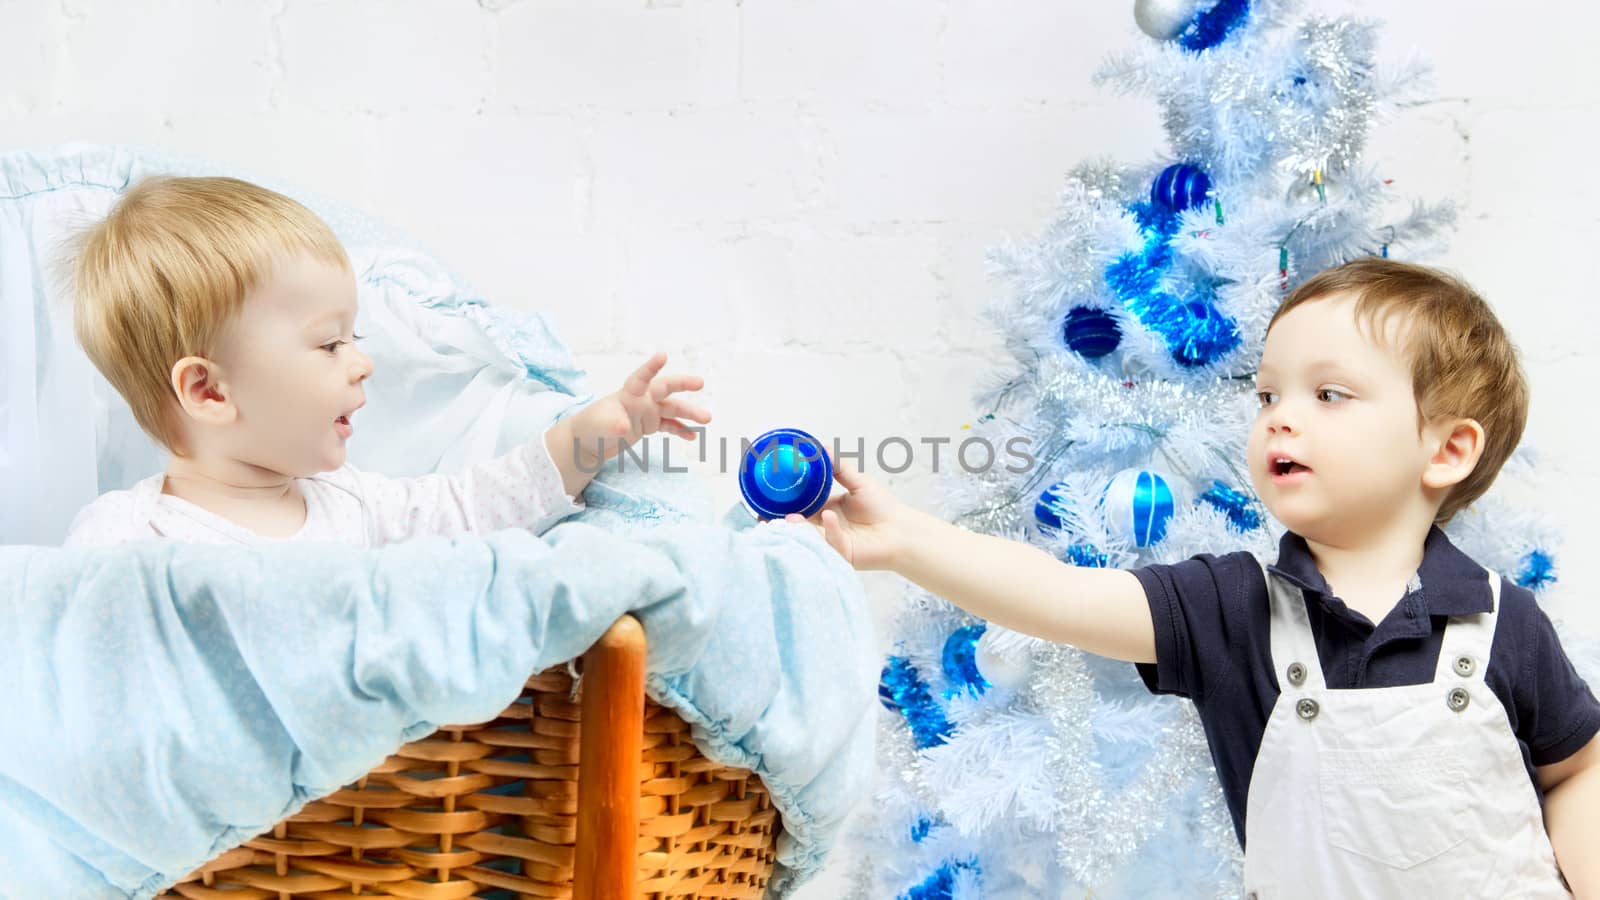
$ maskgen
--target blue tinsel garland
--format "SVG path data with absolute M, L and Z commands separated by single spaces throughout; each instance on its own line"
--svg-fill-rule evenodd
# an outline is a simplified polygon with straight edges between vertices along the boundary
M 891 655 L 883 669 L 879 689 L 880 700 L 885 707 L 902 714 L 911 728 L 918 750 L 940 745 L 953 733 L 953 727 L 915 668 L 906 657 Z
M 1223 41 L 1247 20 L 1250 6 L 1249 0 L 1220 0 L 1213 8 L 1197 16 L 1194 21 L 1177 39 L 1180 46 L 1192 52 L 1198 52 L 1215 46 Z
M 1109 562 L 1108 555 L 1099 551 L 1090 544 L 1075 544 L 1070 546 L 1067 551 L 1068 559 L 1073 565 L 1083 567 L 1102 568 L 1107 566 Z
M 1212 364 L 1241 343 L 1238 327 L 1215 307 L 1215 285 L 1197 284 L 1186 298 L 1179 298 L 1161 289 L 1161 279 L 1173 260 L 1169 242 L 1178 227 L 1178 213 L 1168 207 L 1141 201 L 1129 207 L 1146 237 L 1141 251 L 1124 254 L 1107 267 L 1104 278 L 1109 289 L 1143 325 L 1161 336 L 1173 359 L 1185 368 Z
M 1247 495 L 1226 485 L 1219 481 L 1215 481 L 1212 487 L 1200 495 L 1199 499 L 1225 513 L 1233 526 L 1241 532 L 1255 529 L 1261 525 L 1261 515 L 1254 501 Z
M 1550 555 L 1540 550 L 1533 550 L 1523 557 L 1517 574 L 1514 580 L 1516 584 L 1530 590 L 1537 591 L 1557 581 L 1555 572 L 1554 561 Z
M 968 859 L 944 863 L 922 882 L 900 896 L 897 900 L 953 900 L 955 879 L 958 872 L 965 870 L 978 871 L 976 860 Z

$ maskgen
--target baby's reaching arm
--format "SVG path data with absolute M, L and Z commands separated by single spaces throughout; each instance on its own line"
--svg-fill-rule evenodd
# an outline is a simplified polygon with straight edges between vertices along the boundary
M 472 465 L 458 475 L 434 475 L 396 479 L 365 472 L 354 473 L 355 488 L 362 498 L 375 544 L 386 544 L 426 536 L 449 537 L 467 533 L 483 534 L 519 526 L 539 533 L 582 507 L 574 502 L 605 462 L 635 440 L 663 430 L 692 440 L 696 435 L 678 417 L 705 424 L 711 415 L 674 393 L 699 389 L 704 381 L 698 376 L 659 374 L 667 357 L 659 352 L 628 377 L 621 390 L 596 401 L 546 430 L 542 440 L 531 441 L 501 457 Z
M 674 394 L 686 391 L 699 391 L 704 385 L 704 378 L 693 375 L 660 375 L 668 356 L 659 351 L 628 377 L 619 391 L 602 398 L 553 426 L 545 434 L 546 447 L 560 474 L 567 493 L 574 497 L 581 493 L 606 460 L 619 454 L 622 448 L 650 434 L 665 431 L 692 441 L 696 434 L 681 419 L 686 419 L 704 425 L 711 421 L 711 413 Z
M 1051 641 L 1070 644 L 1094 653 L 1131 662 L 1155 663 L 1154 629 L 1143 589 L 1134 574 L 1123 570 L 1076 567 L 1059 561 L 1032 545 L 966 531 L 899 502 L 883 487 L 855 470 L 836 466 L 836 475 L 849 494 L 831 499 L 819 515 L 825 540 L 858 569 L 889 569 L 974 614 L 1008 628 Z

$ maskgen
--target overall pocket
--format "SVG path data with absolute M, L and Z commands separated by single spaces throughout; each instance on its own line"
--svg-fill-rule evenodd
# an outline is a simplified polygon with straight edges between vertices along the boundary
M 1328 839 L 1333 846 L 1394 868 L 1408 869 L 1448 852 L 1468 838 L 1469 819 L 1457 811 L 1466 800 L 1464 788 L 1469 772 L 1457 748 L 1437 746 L 1386 750 L 1321 750 L 1319 791 Z

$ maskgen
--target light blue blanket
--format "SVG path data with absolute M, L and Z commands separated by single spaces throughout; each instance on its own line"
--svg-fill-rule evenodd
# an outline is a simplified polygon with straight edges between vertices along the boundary
M 739 531 L 710 525 L 674 525 L 622 534 L 571 522 L 538 537 L 514 530 L 479 538 L 422 541 L 363 552 L 336 545 L 284 544 L 261 550 L 149 542 L 99 550 L 0 546 L 0 686 L 0 895 L 15 899 L 149 897 L 213 856 L 364 773 L 400 744 L 443 724 L 491 719 L 516 696 L 527 674 L 582 653 L 624 610 L 636 609 L 651 641 L 648 692 L 692 723 L 695 740 L 712 759 L 759 772 L 783 815 L 778 895 L 814 872 L 871 776 L 875 654 L 858 579 L 808 527 L 775 524 Z

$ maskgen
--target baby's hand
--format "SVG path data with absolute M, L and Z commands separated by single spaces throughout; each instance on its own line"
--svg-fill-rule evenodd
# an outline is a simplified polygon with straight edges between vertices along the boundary
M 594 402 L 573 417 L 573 437 L 585 460 L 593 466 L 620 453 L 621 449 L 645 436 L 659 432 L 668 432 L 692 441 L 697 434 L 682 420 L 686 419 L 703 425 L 712 421 L 710 412 L 674 395 L 683 391 L 699 391 L 704 385 L 704 378 L 693 375 L 660 375 L 668 356 L 663 352 L 657 352 L 626 379 L 621 389 Z
M 893 568 L 897 557 L 911 537 L 917 513 L 897 499 L 883 486 L 861 473 L 859 469 L 834 466 L 836 478 L 849 493 L 831 497 L 817 516 L 810 520 L 822 533 L 826 541 L 857 570 Z M 790 514 L 785 521 L 802 522 L 808 521 L 797 514 Z

